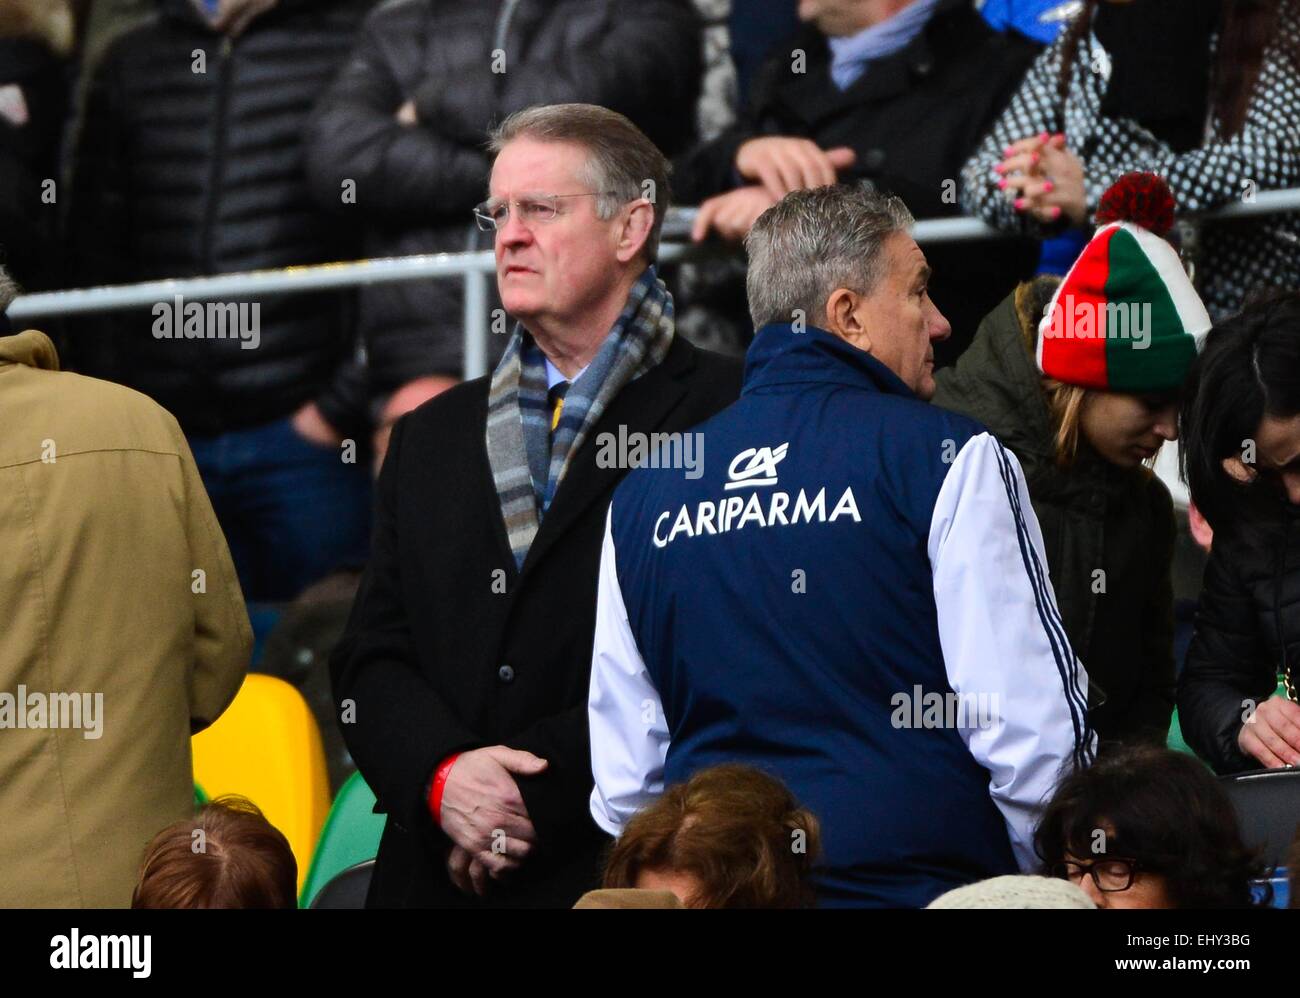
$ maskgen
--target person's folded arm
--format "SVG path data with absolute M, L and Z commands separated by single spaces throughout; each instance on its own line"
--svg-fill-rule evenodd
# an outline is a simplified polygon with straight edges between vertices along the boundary
M 304 138 L 304 161 L 311 193 L 320 205 L 334 210 L 356 212 L 369 223 L 410 225 L 430 222 L 467 209 L 482 197 L 490 165 L 481 145 L 468 145 L 450 138 L 425 121 L 406 126 L 397 120 L 397 112 L 412 95 L 404 93 L 387 62 L 374 33 L 384 29 L 384 7 L 367 19 L 356 48 L 332 84 L 326 89 L 308 121 Z M 355 201 L 345 200 L 345 182 L 355 184 Z
M 631 629 L 617 573 L 616 554 L 611 528 L 613 511 L 610 507 L 601 559 L 588 707 L 591 765 L 595 788 L 588 787 L 590 814 L 597 824 L 610 835 L 619 836 L 629 818 L 663 791 L 664 767 L 670 738 L 661 699 L 649 675 Z
M 1253 599 L 1232 564 L 1233 545 L 1225 533 L 1217 532 L 1205 570 L 1192 639 L 1178 684 L 1177 695 L 1180 729 L 1187 744 L 1222 775 L 1262 766 L 1238 748 L 1238 738 L 1246 715 L 1275 691 L 1276 674 L 1258 630 L 1258 619 Z
M 606 24 L 597 26 L 588 45 L 566 48 L 558 59 L 519 58 L 507 47 L 505 73 L 494 72 L 490 59 L 431 93 L 422 95 L 421 114 L 428 114 L 446 134 L 465 142 L 484 142 L 487 129 L 510 114 L 538 104 L 595 103 L 628 116 L 669 154 L 676 150 L 670 147 L 694 134 L 694 103 L 698 96 L 702 57 L 701 27 L 691 4 L 682 0 L 620 0 L 612 6 Z
M 990 773 L 989 794 L 1005 819 L 1014 857 L 1023 872 L 1040 865 L 1033 849 L 1033 833 L 1042 809 L 1062 775 L 1091 763 L 1095 742 L 1087 720 L 1087 676 L 1066 637 L 1049 578 L 1041 533 L 1018 461 L 987 432 L 972 437 L 958 452 L 947 473 L 933 511 L 928 546 L 941 647 L 950 684 L 958 696 L 985 696 L 994 707 L 992 724 L 960 730 L 972 757 Z
M 376 492 L 372 551 L 343 637 L 329 660 L 335 705 L 340 714 L 340 727 L 350 753 L 385 811 L 413 829 L 432 821 L 427 802 L 428 783 L 437 765 L 451 753 L 485 746 L 485 742 L 464 724 L 437 690 L 419 673 L 402 586 L 401 558 L 408 557 L 409 543 L 399 535 L 397 511 L 405 417 L 394 426 Z

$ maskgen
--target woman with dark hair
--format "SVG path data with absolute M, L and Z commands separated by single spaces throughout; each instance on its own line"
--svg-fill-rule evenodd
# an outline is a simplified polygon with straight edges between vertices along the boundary
M 966 210 L 1002 230 L 1050 236 L 1071 228 L 1087 228 L 1103 191 L 1122 174 L 1140 169 L 1166 178 L 1183 212 L 1198 213 L 1253 198 L 1254 191 L 1300 187 L 1300 0 L 1086 0 L 1072 24 L 1029 70 L 1017 93 L 962 172 L 962 199 Z M 1300 286 L 1300 221 L 1288 213 L 1241 221 L 1205 223 L 1200 233 L 1184 228 L 1184 247 L 1195 264 L 1197 285 L 1211 315 L 1217 319 L 1238 311 L 1249 292 L 1261 285 Z
M 1164 748 L 1132 747 L 1102 758 L 1089 769 L 1075 771 L 1061 783 L 1039 822 L 1034 846 L 1047 874 L 1074 882 L 1101 908 L 1244 908 L 1252 906 L 1251 880 L 1265 876 L 1268 871 L 1241 838 L 1232 804 L 1219 782 L 1193 757 Z
M 1300 705 L 1295 704 L 1300 660 L 1300 293 L 1289 292 L 1261 300 L 1213 329 L 1188 381 L 1188 401 L 1182 413 L 1183 467 L 1193 500 L 1214 531 L 1193 638 L 1178 688 L 1179 719 L 1186 742 L 1220 773 L 1300 764 Z M 1287 696 L 1273 695 L 1280 676 Z

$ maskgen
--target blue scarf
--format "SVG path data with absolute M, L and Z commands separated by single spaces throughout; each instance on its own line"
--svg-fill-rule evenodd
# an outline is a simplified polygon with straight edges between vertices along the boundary
M 841 91 L 846 90 L 862 76 L 870 62 L 900 51 L 920 34 L 940 0 L 917 0 L 891 17 L 849 37 L 827 39 L 832 56 L 831 73 L 834 83 Z

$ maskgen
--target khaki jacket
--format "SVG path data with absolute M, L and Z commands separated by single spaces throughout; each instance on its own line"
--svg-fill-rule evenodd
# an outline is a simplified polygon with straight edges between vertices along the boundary
M 252 634 L 229 552 L 183 435 L 172 416 L 143 395 L 114 384 L 59 371 L 56 350 L 42 332 L 0 337 L 0 815 L 0 907 L 108 907 L 129 905 L 143 848 L 159 830 L 193 811 L 190 735 L 220 716 L 240 688 L 250 657 Z

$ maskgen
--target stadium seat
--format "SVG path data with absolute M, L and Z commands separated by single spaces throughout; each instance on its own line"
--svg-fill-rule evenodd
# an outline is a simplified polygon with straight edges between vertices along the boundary
M 1248 773 L 1231 777 L 1224 777 L 1222 781 L 1236 810 L 1243 837 L 1248 845 L 1263 849 L 1265 861 L 1272 867 L 1285 865 L 1287 852 L 1300 824 L 1300 770 L 1283 769 Z
M 310 906 L 313 909 L 363 909 L 375 863 L 374 858 L 345 869 L 336 875 L 317 893 Z
M 329 813 L 315 850 L 300 901 L 300 907 L 313 908 L 316 895 L 338 874 L 376 856 L 385 823 L 384 815 L 372 812 L 377 799 L 360 773 L 356 771 L 342 786 Z
M 297 862 L 299 892 L 303 887 L 315 843 L 329 809 L 328 779 L 320 734 L 312 714 L 304 699 L 290 684 L 269 675 L 249 673 L 231 706 L 211 727 L 193 737 L 194 777 L 210 798 L 237 793 L 250 799 L 262 810 L 268 820 L 286 836 Z

